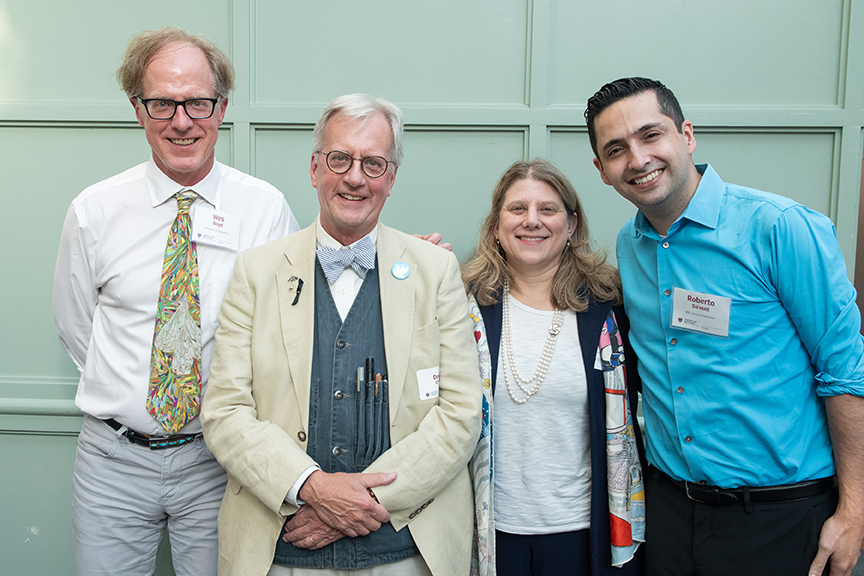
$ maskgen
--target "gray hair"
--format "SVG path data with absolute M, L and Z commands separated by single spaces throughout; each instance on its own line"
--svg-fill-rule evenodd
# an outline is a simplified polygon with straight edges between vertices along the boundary
M 402 164 L 403 154 L 402 138 L 403 130 L 403 116 L 401 110 L 391 102 L 365 94 L 356 93 L 337 97 L 329 103 L 320 116 L 314 127 L 312 149 L 313 154 L 320 152 L 323 144 L 323 135 L 325 127 L 332 118 L 338 115 L 359 122 L 361 127 L 373 115 L 377 113 L 382 114 L 391 126 L 393 143 L 391 153 L 391 162 L 397 167 Z

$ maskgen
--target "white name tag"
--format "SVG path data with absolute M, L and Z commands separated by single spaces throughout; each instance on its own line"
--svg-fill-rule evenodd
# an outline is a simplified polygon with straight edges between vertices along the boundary
M 238 216 L 205 208 L 198 208 L 195 212 L 193 223 L 192 240 L 197 243 L 230 249 L 236 251 L 239 245 L 240 219 Z
M 672 316 L 670 327 L 722 337 L 728 337 L 731 305 L 731 298 L 686 290 L 674 287 Z
M 420 400 L 430 400 L 438 397 L 439 393 L 439 366 L 434 367 L 417 371 L 417 377 Z

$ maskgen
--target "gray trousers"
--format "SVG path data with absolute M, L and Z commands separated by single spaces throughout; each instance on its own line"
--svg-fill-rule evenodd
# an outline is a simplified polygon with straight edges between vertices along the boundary
M 85 415 L 76 453 L 73 476 L 73 522 L 76 569 L 79 576 L 101 575 L 148 576 L 153 574 L 157 550 L 166 528 L 169 534 L 174 569 L 177 576 L 215 576 L 217 572 L 217 516 L 226 485 L 226 475 L 201 438 L 180 447 L 158 450 L 133 444 L 98 419 Z

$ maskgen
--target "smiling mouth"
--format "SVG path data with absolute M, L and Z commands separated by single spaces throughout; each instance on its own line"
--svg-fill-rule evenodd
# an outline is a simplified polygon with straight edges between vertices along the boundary
M 183 146 L 187 146 L 192 144 L 198 139 L 194 138 L 187 138 L 185 139 L 169 139 L 169 141 L 176 145 Z
M 546 239 L 546 237 L 523 236 L 522 236 L 517 236 L 518 239 L 527 242 L 540 242 Z
M 356 196 L 344 193 L 340 193 L 339 196 L 345 199 L 353 201 L 359 201 L 364 199 L 364 197 L 360 196 Z
M 638 185 L 644 184 L 656 178 L 663 171 L 659 169 L 653 171 L 646 175 L 642 177 L 631 180 L 631 183 Z

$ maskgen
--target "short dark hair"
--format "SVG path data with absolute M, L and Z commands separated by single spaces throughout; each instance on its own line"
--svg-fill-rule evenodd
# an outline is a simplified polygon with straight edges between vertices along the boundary
M 632 77 L 619 79 L 606 84 L 589 99 L 584 115 L 586 120 L 590 142 L 595 155 L 599 160 L 594 122 L 597 115 L 616 102 L 631 96 L 634 96 L 646 91 L 653 91 L 657 99 L 661 113 L 672 119 L 679 133 L 683 131 L 684 117 L 679 103 L 672 91 L 659 81 L 641 77 Z

